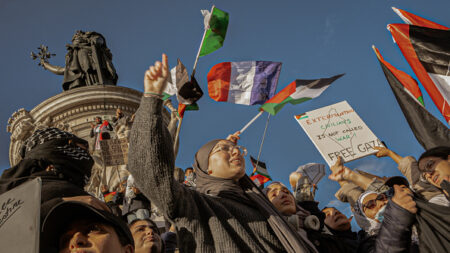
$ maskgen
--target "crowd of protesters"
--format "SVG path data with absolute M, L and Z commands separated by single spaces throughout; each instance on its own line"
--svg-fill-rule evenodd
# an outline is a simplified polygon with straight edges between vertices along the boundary
M 222 139 L 211 140 L 202 146 L 193 157 L 193 166 L 184 171 L 176 167 L 172 138 L 164 122 L 162 114 L 162 93 L 169 74 L 167 56 L 163 55 L 162 62 L 157 62 L 146 71 L 144 81 L 144 94 L 139 108 L 132 120 L 133 126 L 129 138 L 128 176 L 121 178 L 118 187 L 113 191 L 102 185 L 102 200 L 94 197 L 84 190 L 94 162 L 90 154 L 87 142 L 70 133 L 54 128 L 39 130 L 26 140 L 21 151 L 22 160 L 15 166 L 4 171 L 0 179 L 0 194 L 36 177 L 42 177 L 40 252 L 50 253 L 59 252 L 137 253 L 162 252 L 369 252 L 450 252 L 450 146 L 433 148 L 424 152 L 418 160 L 410 156 L 402 157 L 393 151 L 383 147 L 377 147 L 376 157 L 389 157 L 395 161 L 404 177 L 375 177 L 346 168 L 340 158 L 332 168 L 329 178 L 341 186 L 334 196 L 339 200 L 349 204 L 360 230 L 355 232 L 351 225 L 352 217 L 347 217 L 339 210 L 331 206 L 320 209 L 315 197 L 316 187 L 300 172 L 291 173 L 289 180 L 292 191 L 281 182 L 272 182 L 264 188 L 258 187 L 245 173 L 245 148 L 238 145 L 239 132 Z M 96 125 L 92 125 L 92 135 L 95 139 L 94 149 L 98 149 L 98 140 L 108 138 L 104 131 L 113 129 L 108 123 L 97 117 Z M 163 215 L 168 225 L 160 229 L 154 221 L 152 205 Z M 123 113 L 118 111 L 116 121 L 123 119 Z

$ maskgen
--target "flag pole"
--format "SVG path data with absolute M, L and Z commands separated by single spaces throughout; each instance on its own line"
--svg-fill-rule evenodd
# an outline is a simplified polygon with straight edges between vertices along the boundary
M 256 164 L 256 168 L 257 168 L 260 160 L 260 156 L 262 151 L 263 144 L 265 139 L 266 133 L 268 127 L 270 116 L 271 116 L 269 112 L 268 115 L 264 131 L 262 140 L 260 146 L 257 158 Z
M 260 111 L 257 115 L 250 120 L 240 131 L 240 134 L 242 134 L 254 121 L 262 115 L 264 111 Z
M 208 22 L 208 28 L 206 27 L 205 27 L 202 39 L 200 45 L 199 49 L 198 50 L 194 64 L 193 69 L 191 76 L 194 76 L 195 74 L 198 61 L 200 52 L 203 44 L 206 33 L 209 28 L 209 23 L 212 15 L 213 10 L 215 7 L 215 5 L 213 5 L 211 9 L 210 16 Z
M 178 149 L 179 143 L 179 136 L 182 122 L 184 117 L 181 117 L 181 118 L 178 123 L 176 134 L 175 133 L 174 146 L 173 146 L 175 157 L 176 157 Z

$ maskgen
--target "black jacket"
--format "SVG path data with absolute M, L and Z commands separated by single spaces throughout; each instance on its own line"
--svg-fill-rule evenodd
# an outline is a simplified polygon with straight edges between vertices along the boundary
M 384 219 L 380 229 L 377 235 L 367 237 L 361 240 L 357 252 L 366 253 L 385 253 L 416 252 L 417 248 L 416 245 L 411 245 L 412 226 L 415 221 L 415 215 L 404 209 L 396 204 L 391 200 L 389 200 L 384 213 Z
M 125 215 L 131 212 L 135 211 L 139 209 L 145 209 L 150 210 L 150 202 L 142 193 L 138 193 L 135 198 L 131 199 L 130 203 L 128 203 L 126 198 L 123 199 L 122 215 Z

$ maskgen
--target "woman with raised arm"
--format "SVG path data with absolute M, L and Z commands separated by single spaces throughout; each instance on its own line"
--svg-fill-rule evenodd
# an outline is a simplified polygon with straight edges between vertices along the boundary
M 167 60 L 167 56 L 163 53 L 162 62 L 157 61 L 145 74 L 144 86 L 145 92 L 135 118 L 130 138 L 129 169 L 136 181 L 138 187 L 165 215 L 174 225 L 178 235 L 180 252 L 309 252 L 313 251 L 299 234 L 294 231 L 262 193 L 245 174 L 245 148 L 236 145 L 237 139 L 237 134 L 225 139 L 213 140 L 202 146 L 196 154 L 194 164 L 197 174 L 197 190 L 186 188 L 173 179 L 174 161 L 173 147 L 169 132 L 164 125 L 161 110 L 163 105 L 162 94 L 169 73 Z

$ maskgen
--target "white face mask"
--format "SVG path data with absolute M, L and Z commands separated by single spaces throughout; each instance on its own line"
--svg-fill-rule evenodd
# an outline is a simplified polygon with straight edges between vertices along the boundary
M 381 223 L 383 222 L 384 218 L 384 214 L 386 207 L 386 205 L 382 207 L 376 214 L 374 218 L 375 219 L 379 221 Z

